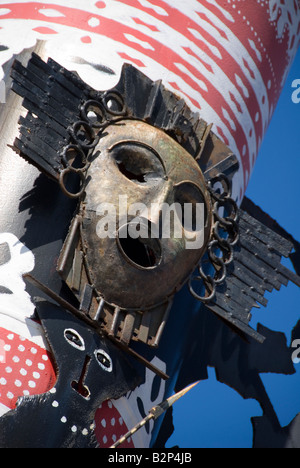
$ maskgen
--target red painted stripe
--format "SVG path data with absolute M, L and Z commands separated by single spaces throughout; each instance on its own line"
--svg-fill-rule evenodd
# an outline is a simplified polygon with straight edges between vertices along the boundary
M 111 19 L 106 18 L 100 15 L 92 15 L 100 21 L 100 25 L 96 27 L 91 27 L 88 23 L 92 14 L 77 9 L 59 6 L 54 4 L 47 5 L 48 8 L 53 8 L 62 13 L 63 16 L 54 18 L 46 17 L 38 11 L 45 5 L 43 4 L 30 2 L 25 4 L 16 3 L 3 5 L 3 8 L 8 7 L 12 12 L 2 16 L 3 19 L 10 18 L 30 19 L 49 23 L 53 23 L 71 27 L 107 36 L 120 43 L 128 46 L 148 56 L 181 78 L 192 88 L 203 94 L 203 90 L 200 88 L 198 83 L 190 74 L 194 75 L 196 79 L 204 81 L 208 89 L 206 100 L 209 102 L 209 95 L 214 96 L 213 108 L 218 114 L 222 120 L 222 106 L 230 113 L 229 107 L 225 100 L 221 90 L 216 90 L 211 84 L 211 82 L 201 75 L 197 69 L 186 61 L 178 54 L 173 50 L 149 36 L 128 26 Z M 170 12 L 173 16 L 171 20 L 182 24 L 182 14 L 171 7 Z M 148 43 L 153 50 L 144 47 L 136 42 L 132 42 L 124 35 L 130 35 L 135 37 L 139 41 Z M 239 149 L 243 142 L 240 142 L 242 132 L 232 132 Z M 180 70 L 175 63 L 181 63 L 188 71 L 188 74 Z M 246 166 L 245 169 L 249 171 L 249 162 L 246 157 L 243 162 Z M 199 108 L 199 104 L 191 96 L 187 95 L 192 102 Z M 89 36 L 84 36 L 81 41 L 90 42 Z M 239 122 L 233 117 L 236 127 L 239 128 Z M 164 20 L 168 23 L 170 17 L 164 17 Z M 185 27 L 183 32 L 188 33 Z M 194 27 L 199 27 L 195 23 Z

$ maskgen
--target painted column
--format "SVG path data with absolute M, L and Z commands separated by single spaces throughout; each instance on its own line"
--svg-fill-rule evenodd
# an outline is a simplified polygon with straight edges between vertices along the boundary
M 300 40 L 300 11 L 296 0 L 124 0 L 59 0 L 36 2 L 21 1 L 0 2 L 0 65 L 6 64 L 14 55 L 35 46 L 37 40 L 47 41 L 42 48 L 43 56 L 50 56 L 70 70 L 76 70 L 87 83 L 99 90 L 112 88 L 118 81 L 123 62 L 130 62 L 153 80 L 161 79 L 166 87 L 178 94 L 209 123 L 213 123 L 213 130 L 236 154 L 240 162 L 240 169 L 234 180 L 234 196 L 240 201 L 244 194 L 256 160 L 257 154 Z M 64 213 L 72 217 L 72 203 L 67 204 L 67 210 L 50 212 L 46 215 L 56 226 L 50 236 L 48 231 L 39 230 L 39 210 L 45 210 L 47 204 L 35 199 L 33 190 L 38 184 L 38 173 L 19 158 L 6 146 L 8 134 L 12 139 L 18 134 L 16 119 L 8 131 L 5 122 L 17 105 L 4 87 L 7 74 L 5 65 L 1 76 L 1 133 L 0 186 L 2 190 L 0 216 L 0 337 L 4 347 L 6 363 L 4 375 L 0 377 L 0 414 L 14 407 L 18 396 L 43 392 L 53 385 L 55 374 L 38 325 L 30 319 L 34 308 L 21 277 L 23 273 L 34 270 L 36 276 L 58 292 L 62 286 L 56 279 L 55 266 L 65 232 L 59 223 Z M 107 402 L 97 416 L 100 447 L 110 446 L 115 438 L 136 423 L 135 418 L 139 418 L 137 400 L 143 398 L 145 409 L 148 403 L 142 385 L 131 398 L 116 402 Z M 180 350 L 184 345 L 187 334 L 178 346 L 178 355 L 171 364 L 163 361 L 164 350 L 153 358 L 157 365 L 172 371 L 171 386 L 176 380 L 176 369 L 180 362 Z M 150 445 L 151 434 L 144 432 L 129 442 L 129 446 Z M 166 391 L 161 385 L 154 403 L 149 397 L 149 408 L 161 400 Z M 155 377 L 146 372 L 145 379 L 150 390 Z M 37 231 L 34 239 L 28 237 L 29 227 Z M 189 307 L 197 307 L 190 298 Z M 174 317 L 181 300 L 175 306 Z M 63 199 L 57 193 L 57 202 Z

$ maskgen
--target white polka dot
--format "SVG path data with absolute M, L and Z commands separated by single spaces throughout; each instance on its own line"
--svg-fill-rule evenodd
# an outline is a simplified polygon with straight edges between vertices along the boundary
M 33 376 L 35 379 L 39 379 L 40 378 L 40 374 L 37 372 L 33 372 Z
M 104 419 L 101 420 L 101 424 L 105 429 L 106 425 L 106 420 Z
M 52 389 L 51 388 L 49 392 L 52 394 L 55 394 L 56 393 L 56 389 L 54 386 Z
M 44 370 L 45 369 L 45 365 L 42 363 L 38 363 L 38 367 L 40 370 Z
M 63 423 L 66 423 L 67 421 L 67 419 L 64 415 L 61 419 L 62 424 Z
M 24 341 L 27 339 L 25 337 L 21 336 L 19 336 L 20 341 Z
M 27 371 L 23 368 L 20 370 L 20 374 L 24 376 L 27 375 Z
M 15 382 L 15 386 L 20 387 L 22 386 L 22 382 L 20 380 L 16 380 Z
M 100 20 L 97 18 L 93 17 L 89 19 L 88 22 L 89 26 L 94 27 L 96 27 L 100 25 Z
M 44 354 L 42 357 L 42 358 L 44 361 L 48 361 L 48 356 Z
M 103 440 L 103 443 L 107 443 L 107 438 L 105 435 L 102 440 Z
M 23 345 L 19 345 L 18 348 L 18 349 L 20 352 L 24 352 L 25 351 L 25 347 Z
M 7 374 L 8 372 L 8 374 L 12 372 L 12 368 L 10 367 L 6 367 L 5 370 Z
M 112 438 L 113 442 L 116 442 L 117 438 L 118 437 L 114 434 L 113 433 Z
M 20 359 L 18 356 L 14 356 L 13 359 L 14 362 L 17 363 L 21 360 Z
M 24 390 L 23 393 L 24 396 L 29 396 L 30 394 L 31 393 L 27 390 Z
M 119 424 L 122 425 L 123 424 L 123 420 L 121 416 L 119 419 Z
M 28 384 L 30 388 L 35 388 L 36 387 L 36 383 L 33 381 L 29 381 Z
M 11 345 L 5 344 L 3 348 L 5 352 L 6 350 L 7 352 L 11 350 Z
M 14 335 L 13 334 L 9 334 L 8 336 L 7 334 L 7 337 L 9 340 L 13 340 L 14 339 Z
M 56 408 L 60 405 L 59 404 L 55 399 L 52 403 L 52 406 Z
M 111 421 L 111 425 L 114 426 L 115 424 L 115 418 L 112 418 Z
M 71 429 L 71 431 L 75 433 L 76 431 L 77 433 L 77 428 L 74 424 Z
M 0 380 L 0 384 L 2 385 L 6 385 L 7 382 L 5 378 L 3 376 Z
M 31 365 L 32 367 L 32 361 L 28 359 L 26 361 L 26 365 L 30 367 Z
M 88 431 L 86 428 L 82 430 L 82 434 L 85 436 L 88 435 Z
M 14 394 L 10 392 L 7 393 L 7 398 L 9 399 L 13 399 L 14 398 Z
M 30 351 L 31 351 L 32 354 L 37 354 L 37 349 L 33 347 L 32 347 Z

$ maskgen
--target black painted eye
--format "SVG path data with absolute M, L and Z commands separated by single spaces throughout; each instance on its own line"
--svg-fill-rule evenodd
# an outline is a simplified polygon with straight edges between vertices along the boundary
M 76 330 L 70 329 L 66 329 L 64 332 L 64 336 L 67 342 L 72 346 L 79 350 L 84 351 L 85 349 L 85 344 L 83 339 Z
M 163 164 L 158 155 L 153 149 L 140 142 L 129 141 L 127 142 L 121 142 L 110 149 L 112 156 L 114 159 L 120 172 L 128 179 L 136 183 L 143 184 L 152 182 L 159 179 L 165 178 L 165 170 Z
M 94 352 L 96 360 L 101 367 L 101 368 L 107 372 L 112 372 L 113 366 L 112 361 L 110 357 L 105 351 L 100 349 L 101 350 L 97 350 Z

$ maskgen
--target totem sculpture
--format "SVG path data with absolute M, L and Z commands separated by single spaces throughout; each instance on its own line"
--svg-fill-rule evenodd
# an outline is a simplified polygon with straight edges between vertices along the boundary
M 232 359 L 228 370 L 223 359 L 227 341 L 235 346 L 252 369 L 252 357 L 282 342 L 265 327 L 251 328 L 251 310 L 266 303 L 264 293 L 291 281 L 300 286 L 300 278 L 280 262 L 300 246 L 294 239 L 249 200 L 243 197 L 261 140 L 288 69 L 274 64 L 262 40 L 265 22 L 275 31 L 283 54 L 291 60 L 299 40 L 299 11 L 295 2 L 281 11 L 294 10 L 289 31 L 280 35 L 280 20 L 276 21 L 276 6 L 269 2 L 254 3 L 263 14 L 256 30 L 252 24 L 254 13 L 243 3 L 223 7 L 217 2 L 190 2 L 187 14 L 169 2 L 113 2 L 110 6 L 102 2 L 85 2 L 84 11 L 69 6 L 25 3 L 22 8 L 13 2 L 3 5 L 2 25 L 11 17 L 31 19 L 34 33 L 51 35 L 57 32 L 47 23 L 56 23 L 61 41 L 67 34 L 68 23 L 80 18 L 89 34 L 77 36 L 84 46 L 100 39 L 105 54 L 95 63 L 69 53 L 69 62 L 59 61 L 59 52 L 45 60 L 43 43 L 10 63 L 12 97 L 8 105 L 21 95 L 22 101 L 9 143 L 11 152 L 3 157 L 5 171 L 14 164 L 29 174 L 31 190 L 18 195 L 17 217 L 3 218 L 0 253 L 3 280 L 1 284 L 1 339 L 24 354 L 23 360 L 14 352 L 6 357 L 5 373 L 1 378 L 0 446 L 7 447 L 109 447 L 145 417 L 147 411 L 184 386 L 207 377 L 205 365 L 215 365 L 225 382 L 231 384 L 244 396 L 258 399 L 265 411 L 264 420 L 273 423 L 265 442 L 258 422 L 257 445 L 285 445 L 293 432 L 279 427 L 267 405 L 268 399 L 257 380 L 264 359 L 257 361 L 250 388 L 246 376 L 236 376 Z M 163 446 L 171 432 L 170 412 L 155 423 L 152 419 L 123 443 L 124 447 Z M 244 74 L 227 77 L 213 58 L 230 43 L 234 52 L 241 24 L 248 26 L 247 50 L 238 39 L 243 58 L 229 57 Z M 202 81 L 201 76 L 221 81 L 231 114 L 220 104 L 227 126 L 201 95 L 216 83 Z M 93 67 L 109 86 L 95 86 L 86 75 L 73 70 L 73 65 Z M 114 40 L 122 43 L 125 50 L 116 52 L 123 63 L 117 80 L 113 67 L 116 50 Z M 228 337 L 223 341 L 216 339 L 213 346 L 198 338 L 208 328 L 210 333 Z M 216 27 L 218 47 L 200 34 L 205 24 L 208 37 Z M 148 402 L 146 387 L 157 387 L 155 401 Z M 162 41 L 165 36 L 178 39 L 174 51 Z M 119 421 L 119 428 L 108 428 L 101 423 L 108 418 Z M 2 52 L 16 52 L 8 36 Z M 129 53 L 127 41 L 136 43 L 135 59 Z M 165 68 L 169 69 L 168 82 L 157 80 Z M 117 25 L 124 27 L 121 41 Z M 34 24 L 46 18 L 47 26 Z M 110 62 L 106 52 L 114 49 Z M 103 30 L 112 35 L 103 40 Z M 200 44 L 206 59 L 201 61 Z M 29 362 L 32 379 L 27 378 Z M 297 255 L 292 256 L 297 271 Z M 242 116 L 237 130 L 236 118 Z M 148 72 L 156 59 L 153 73 Z M 183 29 L 182 18 L 188 19 Z

